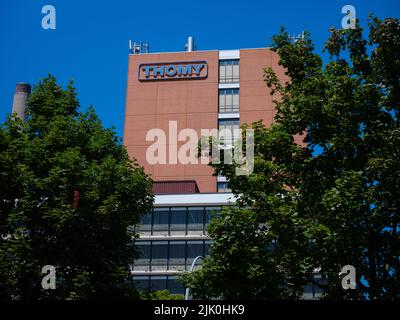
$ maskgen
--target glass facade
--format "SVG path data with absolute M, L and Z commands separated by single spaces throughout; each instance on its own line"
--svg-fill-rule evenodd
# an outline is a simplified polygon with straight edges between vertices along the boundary
M 137 240 L 136 245 L 139 252 L 138 257 L 135 261 L 133 267 L 133 271 L 182 271 L 189 270 L 194 259 L 198 256 L 208 256 L 211 246 L 211 240 L 153 240 L 147 241 Z
M 206 235 L 206 229 L 210 219 L 211 212 L 215 211 L 217 212 L 221 210 L 221 207 L 215 206 L 197 206 L 195 207 L 177 207 L 155 208 L 150 212 L 141 217 L 141 221 L 136 230 L 144 236 L 151 236 L 164 235 L 168 236 L 189 235 Z
M 140 291 L 146 291 L 169 290 L 173 294 L 184 294 L 185 289 L 178 279 L 177 275 L 148 275 L 144 276 L 134 276 L 134 280 L 137 288 Z

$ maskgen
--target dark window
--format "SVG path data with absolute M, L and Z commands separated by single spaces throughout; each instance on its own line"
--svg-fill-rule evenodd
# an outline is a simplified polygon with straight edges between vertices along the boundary
M 219 212 L 221 211 L 221 207 L 205 207 L 205 223 L 206 225 L 209 224 L 210 220 L 216 216 L 218 216 Z
M 204 207 L 189 207 L 188 210 L 188 230 L 202 230 L 203 228 L 204 211 Z
M 182 208 L 183 207 L 179 207 L 175 208 L 171 208 L 171 213 L 170 211 L 171 217 L 171 231 L 176 231 L 185 230 L 186 228 L 186 207 Z
M 140 291 L 148 291 L 149 289 L 149 277 L 147 276 L 135 276 L 134 279 L 135 284 L 137 289 Z
M 228 182 L 217 182 L 217 192 L 224 193 L 231 192 L 231 188 L 230 190 Z
M 152 265 L 167 265 L 168 251 L 168 242 L 166 241 L 153 241 L 152 246 Z
M 204 246 L 203 241 L 197 241 L 193 240 L 195 241 L 187 241 L 187 268 L 189 269 L 194 259 L 199 256 L 204 256 L 204 251 L 203 253 Z M 200 265 L 201 264 L 201 260 L 197 263 Z
M 150 279 L 150 290 L 152 291 L 165 290 L 167 287 L 167 277 L 165 276 L 151 276 Z
M 151 231 L 151 226 L 152 222 L 151 220 L 152 216 L 152 212 L 151 211 L 142 215 L 141 218 L 139 227 L 139 231 Z
M 169 246 L 170 253 L 170 257 L 169 264 L 172 265 L 184 265 L 185 263 L 185 250 L 186 246 L 185 245 L 185 241 L 170 241 L 170 248 Z
M 167 282 L 167 287 L 171 294 L 184 294 L 185 290 L 184 286 L 180 282 L 176 276 L 169 276 Z
M 137 259 L 135 260 L 135 264 L 148 264 L 150 259 L 151 251 L 151 242 L 149 241 L 138 241 L 136 244 L 138 255 Z
M 154 222 L 153 229 L 155 231 L 167 231 L 169 228 L 169 208 L 155 208 L 154 211 L 153 224 Z

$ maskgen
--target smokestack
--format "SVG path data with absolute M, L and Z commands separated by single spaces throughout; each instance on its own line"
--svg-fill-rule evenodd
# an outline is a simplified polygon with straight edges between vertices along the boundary
M 14 93 L 13 107 L 12 112 L 17 114 L 17 118 L 18 117 L 23 120 L 25 119 L 25 110 L 27 105 L 27 101 L 28 97 L 31 92 L 31 86 L 27 83 L 18 83 L 16 86 L 15 95 Z
M 192 36 L 189 36 L 187 40 L 186 46 L 185 44 L 186 50 L 187 52 L 191 52 L 196 50 L 194 39 Z

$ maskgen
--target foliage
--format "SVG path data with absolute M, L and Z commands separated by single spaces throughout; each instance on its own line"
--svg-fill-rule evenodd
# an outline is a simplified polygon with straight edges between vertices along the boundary
M 137 296 L 131 281 L 130 266 L 134 258 L 133 235 L 127 227 L 138 222 L 138 216 L 152 206 L 151 181 L 135 161 L 129 160 L 127 153 L 113 129 L 105 129 L 92 108 L 80 113 L 76 92 L 71 83 L 65 90 L 56 83 L 56 79 L 50 75 L 34 87 L 28 102 L 27 119 L 23 122 L 12 115 L 0 129 L 0 299 L 77 299 L 128 298 Z M 46 265 L 56 266 L 56 290 L 43 290 L 41 286 L 41 268 Z
M 325 298 L 338 299 L 395 299 L 400 297 L 400 170 L 399 156 L 400 152 L 400 20 L 388 18 L 383 21 L 371 16 L 369 23 L 369 38 L 364 40 L 362 28 L 357 24 L 356 29 L 338 30 L 333 29 L 324 49 L 330 55 L 328 64 L 323 65 L 321 56 L 314 52 L 314 46 L 307 32 L 304 39 L 293 42 L 284 28 L 273 39 L 273 50 L 280 55 L 280 61 L 291 81 L 281 83 L 272 68 L 265 68 L 265 82 L 275 96 L 276 116 L 274 125 L 267 130 L 259 122 L 252 125 L 255 130 L 255 171 L 248 176 L 235 176 L 235 165 L 214 165 L 215 172 L 227 177 L 234 193 L 240 196 L 240 209 L 231 209 L 211 225 L 210 233 L 214 241 L 210 257 L 205 261 L 202 269 L 184 277 L 196 297 L 256 297 L 279 298 L 288 296 L 290 285 L 299 290 L 305 280 L 314 282 L 312 272 L 316 267 L 327 279 L 326 283 L 315 283 L 323 289 Z M 344 265 L 352 265 L 356 268 L 357 290 L 343 290 L 338 274 Z M 244 221 L 266 224 L 267 230 L 265 238 L 278 248 L 270 251 L 262 250 L 264 244 L 255 240 L 259 229 L 246 227 Z M 304 147 L 292 137 L 303 137 Z M 253 245 L 257 248 L 255 254 L 246 253 Z M 230 248 L 244 249 L 232 252 Z

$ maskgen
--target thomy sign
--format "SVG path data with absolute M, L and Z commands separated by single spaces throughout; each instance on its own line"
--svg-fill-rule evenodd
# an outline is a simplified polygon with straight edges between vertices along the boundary
M 208 73 L 208 66 L 206 61 L 187 61 L 185 62 L 171 62 L 163 63 L 143 64 L 139 65 L 139 69 L 138 76 L 139 81 L 164 80 L 194 79 L 203 79 L 207 77 Z

